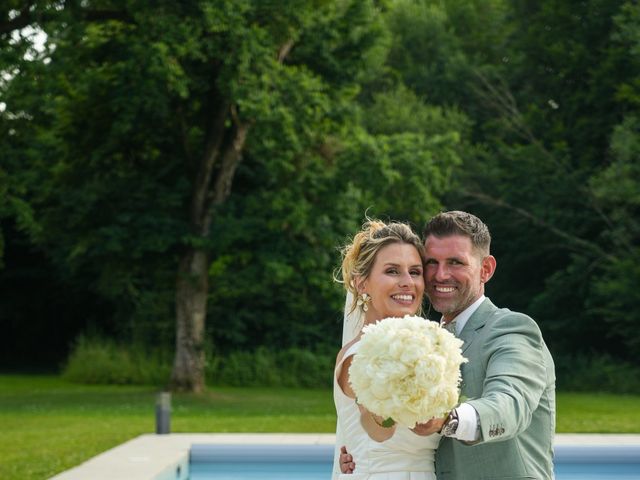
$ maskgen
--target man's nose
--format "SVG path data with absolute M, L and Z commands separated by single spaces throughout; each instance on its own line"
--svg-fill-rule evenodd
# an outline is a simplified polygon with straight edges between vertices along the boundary
M 434 277 L 436 281 L 442 281 L 448 279 L 450 275 L 448 266 L 445 264 L 440 264 L 435 267 Z

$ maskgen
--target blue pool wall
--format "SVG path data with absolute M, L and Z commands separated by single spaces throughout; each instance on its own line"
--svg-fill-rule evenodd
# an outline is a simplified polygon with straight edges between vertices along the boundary
M 332 463 L 333 459 L 334 447 L 329 445 L 230 445 L 193 444 L 190 451 L 190 462 L 195 463 L 236 462 L 325 462 Z M 554 464 L 600 464 L 604 463 L 619 464 L 640 464 L 640 445 L 556 445 L 554 449 Z

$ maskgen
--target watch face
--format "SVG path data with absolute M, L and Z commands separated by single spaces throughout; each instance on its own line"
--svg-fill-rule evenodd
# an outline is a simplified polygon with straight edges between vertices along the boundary
M 456 432 L 458 427 L 458 420 L 456 419 L 451 419 L 444 427 L 442 432 L 444 436 L 448 436 L 449 437 L 455 435 Z

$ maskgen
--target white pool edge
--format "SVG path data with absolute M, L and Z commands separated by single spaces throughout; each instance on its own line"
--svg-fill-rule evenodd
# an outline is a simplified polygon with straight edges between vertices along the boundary
M 334 444 L 335 434 L 262 434 L 256 433 L 248 434 L 236 433 L 214 434 L 200 434 L 178 433 L 168 435 L 145 434 L 128 441 L 102 453 L 73 468 L 54 476 L 49 480 L 111 480 L 115 479 L 138 480 L 182 480 L 188 477 L 189 452 L 191 445 L 198 443 L 234 445 L 251 444 Z
M 115 479 L 138 480 L 183 480 L 188 478 L 189 451 L 192 444 L 223 444 L 227 445 L 262 444 L 333 445 L 335 441 L 335 434 L 304 434 L 282 433 L 278 434 L 240 433 L 206 434 L 177 433 L 164 435 L 144 434 L 104 452 L 71 469 L 54 476 L 49 480 L 111 480 Z M 556 434 L 555 445 L 640 445 L 640 434 Z

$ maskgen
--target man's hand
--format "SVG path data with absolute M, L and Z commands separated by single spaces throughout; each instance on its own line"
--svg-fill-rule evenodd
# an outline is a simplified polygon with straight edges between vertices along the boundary
M 435 433 L 440 432 L 445 422 L 446 418 L 434 418 L 423 424 L 416 424 L 416 426 L 411 430 L 418 435 L 427 436 Z
M 347 451 L 345 446 L 342 446 L 340 450 L 341 453 L 339 462 L 340 464 L 340 469 L 343 474 L 352 474 L 355 468 L 355 464 L 351 455 Z

